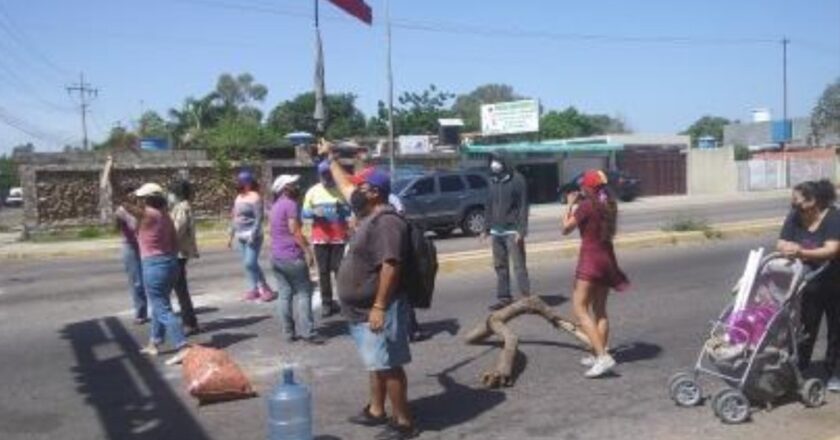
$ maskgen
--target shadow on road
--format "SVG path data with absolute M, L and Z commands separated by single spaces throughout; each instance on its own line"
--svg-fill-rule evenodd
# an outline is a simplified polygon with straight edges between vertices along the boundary
M 503 392 L 481 388 L 475 389 L 457 382 L 450 376 L 452 372 L 474 361 L 478 357 L 474 357 L 458 363 L 433 376 L 436 377 L 443 389 L 441 393 L 414 400 L 410 404 L 417 417 L 419 426 L 425 431 L 441 431 L 467 422 L 494 408 L 503 402 L 507 398 Z
M 458 319 L 441 319 L 443 320 L 420 322 L 420 325 L 422 329 L 430 333 L 432 337 L 442 333 L 447 333 L 451 336 L 456 336 L 460 329 L 460 325 Z
M 251 326 L 271 318 L 271 315 L 257 315 L 259 316 L 254 316 L 231 318 L 221 318 L 201 325 L 204 333 L 208 333 L 221 330 L 237 329 Z
M 203 306 L 195 308 L 195 314 L 198 315 L 214 313 L 219 311 L 219 308 L 215 307 L 206 306 Z
M 619 345 L 610 350 L 612 353 L 616 361 L 623 364 L 647 360 L 657 358 L 662 351 L 662 347 L 658 345 L 642 342 L 634 342 L 632 343 Z
M 254 333 L 233 333 L 223 332 L 214 334 L 210 338 L 210 339 L 200 343 L 202 345 L 218 349 L 225 349 L 240 342 L 251 339 L 256 338 L 258 335 Z
M 333 320 L 322 322 L 320 326 L 317 329 L 318 334 L 326 338 L 330 339 L 349 334 L 349 330 L 347 322 L 342 319 L 337 320 Z
M 210 440 L 209 436 L 193 417 L 169 384 L 149 360 L 138 352 L 140 348 L 121 322 L 113 317 L 68 324 L 60 333 L 72 346 L 77 363 L 71 370 L 75 377 L 78 392 L 85 397 L 86 403 L 95 409 L 107 438 L 114 440 L 148 440 L 175 439 Z
M 556 295 L 540 295 L 540 299 L 542 299 L 545 303 L 551 307 L 557 307 L 568 301 L 568 297 L 558 294 Z

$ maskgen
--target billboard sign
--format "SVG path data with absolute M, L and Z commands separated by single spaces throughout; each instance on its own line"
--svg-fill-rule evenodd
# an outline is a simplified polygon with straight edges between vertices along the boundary
M 523 133 L 539 132 L 539 104 L 537 100 L 522 100 L 516 101 L 484 105 L 481 108 L 482 134 L 486 136 Z
M 398 140 L 399 150 L 402 155 L 407 155 L 426 154 L 432 152 L 432 144 L 430 136 L 422 135 L 415 135 L 413 136 L 399 136 Z

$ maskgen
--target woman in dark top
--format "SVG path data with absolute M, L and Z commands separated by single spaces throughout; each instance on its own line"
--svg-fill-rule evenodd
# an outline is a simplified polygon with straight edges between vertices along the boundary
M 589 338 L 594 354 L 586 357 L 580 362 L 591 369 L 584 375 L 591 378 L 599 377 L 609 372 L 617 364 L 607 351 L 609 332 L 609 326 L 606 308 L 609 289 L 624 290 L 629 284 L 627 277 L 618 266 L 613 246 L 613 239 L 616 231 L 617 215 L 617 205 L 614 197 L 606 186 L 607 180 L 603 172 L 596 170 L 588 170 L 583 176 L 581 183 L 581 192 L 568 194 L 569 208 L 563 219 L 563 234 L 568 235 L 576 229 L 580 229 L 581 243 L 573 300 L 573 308 L 582 330 Z
M 838 371 L 840 356 L 840 265 L 837 260 L 840 249 L 840 213 L 834 206 L 836 192 L 832 183 L 826 180 L 815 182 L 804 182 L 794 188 L 792 198 L 792 208 L 784 223 L 776 248 L 788 257 L 801 259 L 814 268 L 826 262 L 830 263 L 825 271 L 807 285 L 802 294 L 801 315 L 803 337 L 799 345 L 799 366 L 803 370 L 808 369 L 823 315 L 827 318 L 828 338 L 825 357 L 825 368 L 830 377 L 828 387 L 831 391 L 840 392 L 840 377 Z

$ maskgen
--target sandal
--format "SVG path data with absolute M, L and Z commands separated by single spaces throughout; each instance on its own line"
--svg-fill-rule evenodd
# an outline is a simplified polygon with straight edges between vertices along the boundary
M 370 427 L 380 426 L 387 424 L 389 420 L 386 414 L 376 416 L 370 413 L 370 406 L 368 403 L 358 415 L 348 418 L 348 422 L 358 425 Z

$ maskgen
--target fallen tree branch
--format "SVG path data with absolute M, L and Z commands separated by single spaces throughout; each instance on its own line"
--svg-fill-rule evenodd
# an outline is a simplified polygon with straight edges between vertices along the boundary
M 512 385 L 512 373 L 519 342 L 518 336 L 505 324 L 523 314 L 538 315 L 544 318 L 556 329 L 565 331 L 573 335 L 588 348 L 590 344 L 588 338 L 576 325 L 557 314 L 539 297 L 535 295 L 531 295 L 490 314 L 486 320 L 466 334 L 465 339 L 467 343 L 474 344 L 482 341 L 494 334 L 502 338 L 504 345 L 494 369 L 483 373 L 481 377 L 482 383 L 489 388 Z

